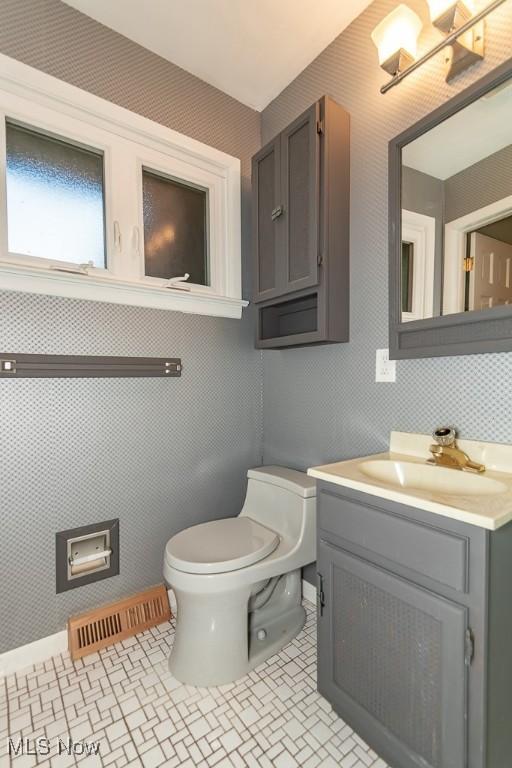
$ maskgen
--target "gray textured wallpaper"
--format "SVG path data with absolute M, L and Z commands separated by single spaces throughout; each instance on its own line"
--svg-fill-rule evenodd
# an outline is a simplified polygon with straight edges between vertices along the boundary
M 162 560 L 165 541 L 180 528 L 209 519 L 238 514 L 243 500 L 246 468 L 261 464 L 262 440 L 261 360 L 253 345 L 253 324 L 249 309 L 242 321 L 186 315 L 179 313 L 12 293 L 0 292 L 0 351 L 183 357 L 182 379 L 36 380 L 0 381 L 0 477 L 2 528 L 0 539 L 0 652 L 63 629 L 69 615 L 162 581 Z M 260 145 L 260 118 L 256 112 L 56 0 L 0 0 L 0 51 L 241 158 L 243 178 L 243 244 L 245 263 L 249 264 L 250 158 Z M 115 517 L 120 517 L 121 575 L 56 596 L 55 592 L 54 541 L 55 531 Z M 250 274 L 244 270 L 244 297 L 249 295 Z
M 490 18 L 486 62 L 450 86 L 444 82 L 440 56 L 384 97 L 378 89 L 385 76 L 379 68 L 369 33 L 397 2 L 378 0 L 276 99 L 261 115 L 265 141 L 325 92 L 352 112 L 351 281 L 351 340 L 350 344 L 263 353 L 263 362 L 253 347 L 253 319 L 249 311 L 242 322 L 151 310 L 0 292 L 0 346 L 3 351 L 182 356 L 183 378 L 170 380 L 0 381 L 0 480 L 3 528 L 0 544 L 3 582 L 0 597 L 0 652 L 62 629 L 69 614 L 160 581 L 164 541 L 181 527 L 211 518 L 237 514 L 243 499 L 245 469 L 265 459 L 300 468 L 386 448 L 390 428 L 427 431 L 440 422 L 456 423 L 465 437 L 512 441 L 512 415 L 509 405 L 512 376 L 512 354 L 399 362 L 397 384 L 375 384 L 375 348 L 387 346 L 387 140 L 511 54 L 512 10 L 507 4 Z M 0 0 L 0 51 L 242 158 L 243 178 L 244 296 L 250 293 L 249 160 L 260 144 L 260 115 L 56 0 Z M 121 519 L 121 575 L 56 597 L 54 583 L 54 531 L 117 516 Z M 438 33 L 429 27 L 420 44 L 437 43 Z M 409 3 L 426 19 L 427 3 L 413 0 Z
M 511 145 L 489 156 L 445 180 L 446 221 L 450 221 L 471 212 L 497 201 L 512 194 L 512 138 Z
M 444 82 L 442 56 L 436 57 L 385 96 L 378 91 L 387 76 L 378 66 L 377 54 L 369 36 L 374 27 L 397 3 L 393 0 L 378 0 L 353 22 L 262 114 L 262 140 L 266 142 L 323 93 L 330 95 L 351 112 L 351 341 L 347 344 L 280 351 L 264 351 L 264 461 L 288 464 L 297 468 L 385 450 L 391 429 L 428 432 L 439 423 L 456 424 L 463 437 L 512 442 L 512 410 L 509 403 L 512 380 L 512 354 L 485 355 L 397 362 L 397 383 L 375 383 L 375 349 L 388 346 L 387 171 L 387 146 L 389 140 L 457 92 L 512 55 L 512 5 L 507 3 L 487 20 L 486 61 L 463 75 L 452 86 Z M 428 24 L 419 42 L 422 50 L 438 42 L 439 34 L 427 21 L 427 3 L 412 0 L 408 3 Z

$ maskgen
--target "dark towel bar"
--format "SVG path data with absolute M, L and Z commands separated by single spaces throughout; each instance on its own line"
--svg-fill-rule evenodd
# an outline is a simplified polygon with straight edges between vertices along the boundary
M 180 377 L 182 369 L 181 358 L 158 358 L 95 356 L 82 356 L 0 353 L 0 378 L 78 378 L 87 377 L 108 378 L 117 377 L 121 378 L 130 377 Z

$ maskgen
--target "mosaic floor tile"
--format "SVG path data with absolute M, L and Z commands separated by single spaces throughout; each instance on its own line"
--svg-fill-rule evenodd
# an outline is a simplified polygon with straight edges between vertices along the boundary
M 166 662 L 174 639 L 175 619 L 73 664 L 65 653 L 0 681 L 0 768 L 104 768 L 175 768 L 297 768 L 387 768 L 386 764 L 334 713 L 329 703 L 316 691 L 316 617 L 314 607 L 306 601 L 307 621 L 303 631 L 283 650 L 235 683 L 207 689 L 183 685 L 170 676 Z M 9 753 L 9 737 L 15 749 L 23 739 L 36 754 Z

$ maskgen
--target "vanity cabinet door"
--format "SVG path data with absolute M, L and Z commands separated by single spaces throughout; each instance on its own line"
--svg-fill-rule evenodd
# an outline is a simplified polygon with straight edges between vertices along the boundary
M 319 621 L 318 660 L 319 690 L 333 705 L 337 712 L 395 768 L 466 768 L 467 667 L 465 661 L 465 642 L 467 625 L 467 609 L 328 544 L 320 541 L 318 554 L 319 588 Z

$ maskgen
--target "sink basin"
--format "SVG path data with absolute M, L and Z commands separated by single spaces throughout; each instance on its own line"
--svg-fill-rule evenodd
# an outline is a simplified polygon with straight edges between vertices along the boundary
M 359 467 L 363 474 L 380 482 L 405 489 L 420 490 L 446 495 L 472 496 L 477 495 L 496 495 L 508 491 L 507 486 L 500 481 L 477 474 L 426 464 L 382 459 L 362 462 Z
M 356 492 L 378 497 L 387 501 L 404 505 L 402 512 L 405 516 L 409 507 L 489 530 L 495 530 L 512 523 L 512 445 L 505 445 L 460 439 L 458 447 L 475 461 L 486 465 L 487 471 L 480 473 L 468 472 L 427 463 L 432 438 L 428 435 L 392 432 L 388 451 L 373 455 L 344 460 L 308 469 L 308 474 L 323 482 L 340 486 Z

